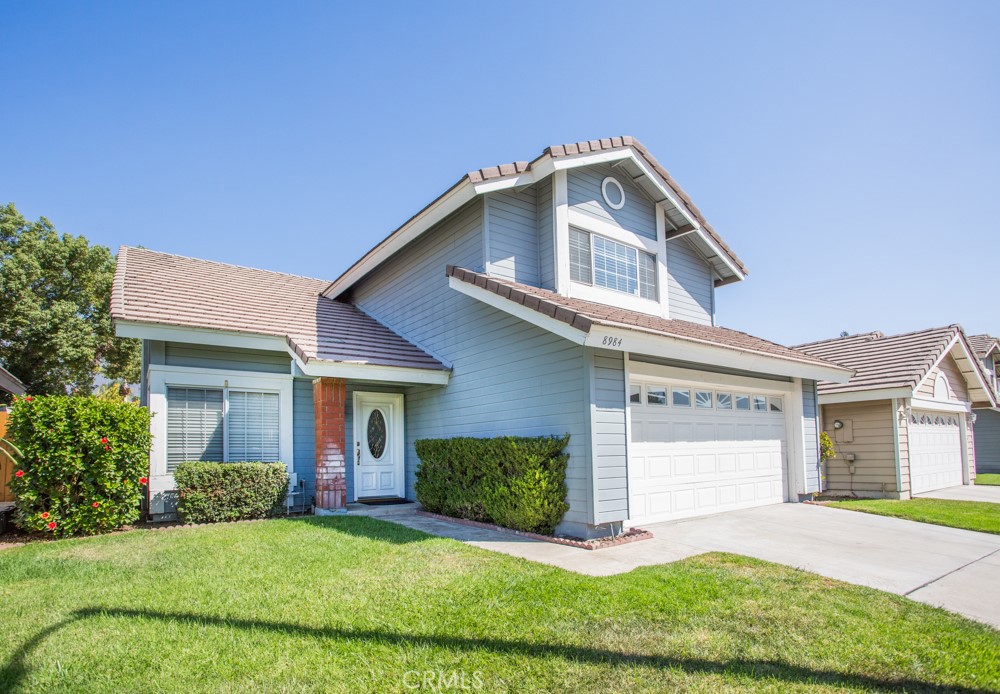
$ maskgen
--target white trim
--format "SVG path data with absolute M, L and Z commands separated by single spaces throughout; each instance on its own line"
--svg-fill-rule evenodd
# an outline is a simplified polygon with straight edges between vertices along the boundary
M 786 484 L 786 501 L 799 501 L 798 496 L 806 494 L 806 482 L 808 475 L 806 470 L 805 443 L 804 428 L 806 423 L 804 416 L 802 378 L 794 378 L 791 384 L 792 388 L 790 394 L 784 398 L 784 406 L 787 460 L 785 461 L 788 473 Z
M 468 179 L 464 179 L 441 197 L 406 223 L 371 251 L 330 285 L 322 294 L 329 298 L 336 298 L 345 290 L 384 261 L 396 253 L 399 248 L 407 244 L 471 200 L 477 195 L 477 190 Z
M 665 318 L 669 318 L 670 314 L 669 299 L 669 271 L 665 237 L 666 231 L 666 211 L 663 203 L 657 203 L 655 209 L 656 218 L 657 250 L 656 254 L 657 264 L 657 288 L 659 295 L 660 315 Z
M 546 330 L 580 345 L 584 344 L 586 337 L 586 333 L 573 327 L 562 321 L 550 317 L 500 296 L 489 290 L 473 285 L 454 277 L 449 277 L 449 287 L 468 296 Z
M 959 358 L 951 354 L 955 347 L 961 344 L 962 357 L 971 363 L 971 371 L 975 376 L 975 380 L 978 384 L 980 389 L 984 391 L 988 400 L 993 400 L 992 387 L 983 377 L 979 359 L 965 347 L 965 343 L 957 332 L 941 355 L 927 371 L 914 389 L 915 394 L 921 386 L 949 355 L 955 360 L 959 370 L 966 382 L 966 387 L 970 392 L 970 398 L 974 399 L 971 392 L 973 388 L 969 377 L 958 362 Z
M 895 398 L 907 398 L 912 397 L 913 392 L 910 388 L 904 387 L 899 388 L 888 388 L 864 391 L 849 391 L 840 393 L 824 394 L 818 394 L 818 404 L 822 405 L 883 400 Z
M 630 377 L 631 371 L 631 366 L 630 353 L 626 351 L 622 353 L 623 363 L 625 410 L 625 454 L 626 468 L 625 481 L 626 519 L 631 516 L 631 508 L 629 492 L 629 467 L 631 464 L 630 453 L 630 449 L 632 438 L 632 409 L 630 389 L 631 383 Z
M 910 402 L 911 408 L 916 409 L 929 411 L 950 412 L 968 413 L 972 411 L 970 403 L 959 401 L 944 401 L 913 397 Z
M 490 222 L 489 217 L 489 194 L 483 194 L 482 227 L 483 259 L 484 273 L 491 274 L 491 261 L 490 263 L 491 251 Z
M 691 369 L 654 364 L 638 361 L 630 361 L 630 374 L 642 379 L 661 379 L 671 383 L 694 387 L 706 383 L 733 389 L 753 390 L 768 395 L 788 395 L 794 390 L 793 381 L 780 381 Z
M 149 489 L 151 495 L 176 489 L 173 475 L 167 472 L 167 387 L 190 387 L 217 388 L 263 392 L 277 392 L 279 396 L 279 455 L 289 472 L 294 471 L 293 378 L 292 374 L 277 374 L 157 365 L 149 365 L 149 410 L 152 418 L 150 427 L 153 437 L 150 455 Z
M 568 208 L 568 225 L 587 232 L 593 233 L 656 255 L 660 252 L 660 247 L 657 239 L 653 239 L 622 228 L 616 225 L 597 218 L 573 208 Z
M 972 476 L 972 464 L 974 461 L 974 451 L 969 451 L 968 428 L 967 416 L 959 416 L 960 424 L 962 464 L 963 485 L 967 485 L 972 484 L 974 478 Z
M 325 361 L 314 359 L 306 363 L 295 354 L 295 363 L 304 375 L 312 377 L 331 377 L 367 381 L 388 381 L 404 383 L 442 385 L 446 385 L 450 378 L 450 372 L 446 370 L 425 369 Z
M 404 498 L 406 494 L 405 466 L 404 397 L 403 393 L 390 393 L 354 391 L 352 401 L 353 422 L 352 433 L 355 440 L 354 454 L 347 453 L 354 467 L 354 499 L 364 498 L 358 493 L 361 480 L 359 473 L 361 437 L 358 433 L 364 430 L 364 424 L 361 420 L 363 408 L 359 405 L 362 400 L 378 407 L 391 406 L 392 414 L 391 430 L 392 436 L 391 446 L 396 477 L 394 492 L 397 497 Z
M 569 297 L 640 312 L 661 317 L 663 312 L 661 304 L 655 300 L 645 299 L 639 296 L 596 285 L 589 285 L 571 280 L 568 290 L 565 295 Z
M 287 339 L 278 336 L 227 331 L 214 329 L 189 327 L 161 324 L 115 320 L 116 336 L 167 342 L 174 342 L 260 350 L 286 352 L 288 348 Z
M 556 291 L 564 295 L 568 293 L 570 282 L 568 191 L 567 175 L 565 171 L 557 171 L 553 177 L 553 218 L 555 238 L 554 253 Z
M 902 498 L 902 479 L 899 424 L 900 424 L 900 398 L 894 398 L 891 400 L 893 423 L 894 455 L 895 463 L 896 489 L 897 494 Z M 909 435 L 908 437 L 908 456 L 909 454 Z M 905 417 L 905 407 L 903 411 Z
M 628 328 L 621 328 L 595 324 L 584 343 L 588 346 L 644 354 L 682 361 L 702 363 L 753 372 L 767 373 L 772 375 L 844 382 L 850 377 L 851 372 L 845 369 L 793 361 L 750 351 L 724 347 L 666 335 L 646 333 Z
M 605 203 L 613 210 L 621 210 L 626 205 L 626 196 L 623 185 L 613 176 L 608 176 L 603 179 L 601 186 L 601 192 Z M 620 200 L 617 204 L 612 202 L 608 194 L 607 189 L 609 184 L 613 184 L 620 191 Z

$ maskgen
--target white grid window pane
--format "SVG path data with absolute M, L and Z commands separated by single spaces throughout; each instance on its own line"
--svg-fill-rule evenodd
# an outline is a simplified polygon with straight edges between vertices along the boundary
M 642 299 L 658 300 L 658 296 L 656 278 L 656 259 L 654 255 L 647 253 L 639 252 L 639 264 L 638 268 L 639 286 L 639 293 Z
M 631 294 L 638 294 L 639 281 L 638 276 L 637 250 L 596 235 L 592 236 L 593 250 L 594 284 L 615 290 Z
M 691 407 L 691 390 L 686 388 L 672 388 L 672 405 L 680 407 Z
M 646 388 L 647 396 L 647 403 L 651 405 L 667 405 L 667 391 L 665 387 L 653 387 L 651 386 Z
M 277 393 L 230 391 L 227 425 L 228 439 L 228 449 L 227 460 L 232 462 L 243 461 L 277 462 L 280 456 L 279 445 L 279 397 Z
M 590 239 L 590 234 L 570 227 L 569 243 L 571 280 L 588 284 L 592 284 L 592 269 Z
M 745 394 L 736 394 L 735 399 L 736 406 L 736 410 L 745 411 L 750 411 L 750 396 Z
M 224 454 L 223 412 L 223 390 L 217 389 L 167 387 L 167 472 L 172 473 L 180 463 L 195 461 L 222 462 Z
M 697 408 L 713 408 L 713 395 L 712 391 L 706 391 L 698 390 L 695 394 L 695 402 Z
M 724 409 L 728 410 L 733 408 L 732 394 L 727 392 L 716 392 L 716 405 L 718 409 Z
M 766 397 L 761 395 L 753 395 L 753 408 L 755 412 L 766 412 L 767 410 Z
M 638 384 L 630 384 L 630 403 L 641 404 L 642 400 L 642 386 Z

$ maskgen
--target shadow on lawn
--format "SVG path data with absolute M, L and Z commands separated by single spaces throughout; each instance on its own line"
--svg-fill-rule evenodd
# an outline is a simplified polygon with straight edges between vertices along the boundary
M 309 516 L 289 517 L 281 520 L 288 522 L 303 523 L 317 528 L 324 529 L 368 539 L 394 544 L 406 544 L 426 541 L 434 538 L 431 535 L 376 518 L 363 516 L 335 515 L 331 516 Z
M 658 669 L 678 669 L 688 674 L 735 675 L 793 683 L 834 685 L 891 691 L 972 692 L 984 690 L 940 685 L 913 679 L 891 680 L 802 667 L 774 660 L 745 660 L 719 661 L 640 654 L 627 654 L 583 646 L 537 643 L 508 639 L 425 636 L 373 630 L 355 630 L 336 628 L 317 628 L 288 623 L 219 618 L 188 613 L 174 613 L 140 610 L 86 608 L 75 612 L 67 619 L 41 630 L 17 649 L 0 671 L 0 690 L 10 691 L 28 675 L 27 659 L 43 641 L 65 627 L 93 617 L 104 617 L 190 623 L 194 626 L 205 626 L 256 631 L 264 630 L 294 636 L 408 646 L 435 646 L 457 651 L 490 651 L 494 653 L 538 657 L 559 657 L 575 663 L 616 666 L 633 666 Z

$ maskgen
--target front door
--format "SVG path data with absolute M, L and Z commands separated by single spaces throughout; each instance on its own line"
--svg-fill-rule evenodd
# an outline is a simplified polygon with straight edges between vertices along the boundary
M 367 393 L 355 392 L 353 404 L 354 417 L 353 428 L 354 433 L 355 493 L 356 499 L 395 497 L 400 498 L 404 496 L 403 394 Z

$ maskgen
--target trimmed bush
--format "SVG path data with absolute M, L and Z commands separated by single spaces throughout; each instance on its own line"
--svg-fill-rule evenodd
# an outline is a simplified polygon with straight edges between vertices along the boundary
M 205 523 L 264 518 L 281 512 L 288 492 L 289 475 L 284 463 L 238 462 L 227 463 L 209 462 L 186 462 L 177 466 L 174 477 L 178 492 L 177 512 L 183 523 Z
M 416 451 L 421 463 L 416 473 L 416 495 L 421 504 L 429 511 L 455 517 L 486 522 L 517 530 L 551 534 L 568 509 L 565 477 L 568 455 L 562 452 L 569 440 L 569 434 L 562 437 L 521 437 L 426 439 L 416 441 Z
M 16 499 L 16 522 L 22 529 L 50 532 L 57 536 L 106 532 L 138 520 L 143 487 L 147 481 L 151 440 L 149 411 L 136 404 L 88 397 L 46 396 L 27 396 L 16 400 L 9 420 L 7 438 L 19 449 L 20 457 L 9 486 Z

